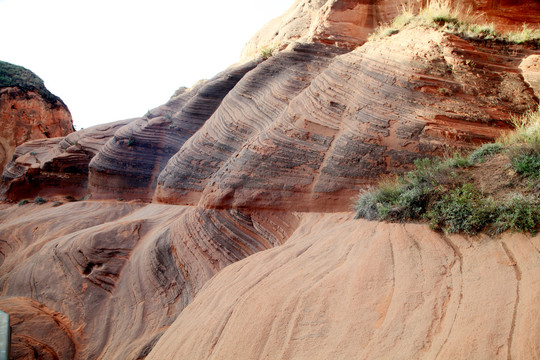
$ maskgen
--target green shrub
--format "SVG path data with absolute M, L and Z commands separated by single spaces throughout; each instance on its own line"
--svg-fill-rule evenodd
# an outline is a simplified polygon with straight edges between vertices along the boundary
M 517 145 L 527 143 L 532 148 L 540 152 L 540 108 L 535 111 L 530 111 L 521 116 L 512 118 L 512 122 L 515 128 L 514 131 L 506 133 L 496 141 L 506 146 Z
M 506 202 L 498 204 L 498 209 L 499 209 L 496 220 L 494 222 L 494 229 L 496 233 L 500 233 L 510 229 L 517 231 L 524 231 L 534 232 L 535 228 L 540 224 L 540 201 L 536 198 L 532 196 L 526 196 L 522 194 L 512 194 Z
M 531 150 L 527 151 L 523 150 L 512 157 L 512 163 L 513 167 L 519 175 L 527 176 L 540 179 L 540 153 Z
M 259 57 L 265 60 L 275 55 L 278 50 L 279 46 L 277 45 L 271 45 L 273 46 L 268 46 L 264 47 L 259 50 Z
M 493 24 L 485 25 L 481 25 L 477 24 L 479 17 L 478 15 L 474 15 L 470 7 L 466 7 L 458 2 L 443 0 L 428 0 L 423 7 L 419 8 L 412 5 L 402 7 L 401 14 L 394 18 L 393 22 L 389 24 L 381 24 L 374 33 L 370 35 L 369 40 L 374 40 L 392 35 L 407 27 L 416 27 L 421 26 L 439 29 L 442 31 L 458 35 L 467 38 L 487 40 L 495 40 L 518 44 L 525 43 L 531 43 L 540 47 L 540 30 L 528 28 L 527 25 L 523 25 L 522 31 L 510 33 L 500 33 L 496 31 Z M 468 65 L 473 68 L 477 66 L 473 61 L 469 60 Z
M 539 42 L 540 38 L 540 30 L 528 28 L 527 24 L 523 24 L 521 32 L 513 32 L 508 34 L 508 41 L 515 43 L 520 44 L 528 42 Z
M 463 232 L 470 234 L 475 234 L 484 228 L 489 221 L 492 214 L 493 208 L 476 188 L 471 183 L 466 183 L 461 186 L 448 192 L 439 199 L 427 213 L 426 216 L 430 221 L 430 225 L 434 228 L 440 228 L 450 233 Z
M 47 200 L 40 196 L 38 196 L 34 199 L 34 203 L 39 205 L 43 204 L 47 202 Z
M 17 87 L 26 92 L 33 91 L 37 92 L 46 102 L 53 104 L 58 101 L 62 102 L 60 98 L 57 97 L 48 91 L 45 86 L 43 80 L 31 71 L 23 67 L 12 64 L 2 61 L 0 61 L 0 88 L 5 87 Z
M 441 166 L 441 170 L 448 170 L 452 168 L 456 168 L 467 167 L 474 165 L 473 164 L 468 157 L 464 156 L 461 152 L 456 152 L 453 156 L 449 158 L 442 162 Z
M 30 202 L 26 199 L 22 199 L 24 200 L 19 201 L 18 206 L 21 206 L 26 204 Z
M 474 164 L 483 162 L 489 158 L 501 152 L 502 150 L 502 145 L 498 143 L 486 143 L 475 150 L 470 154 L 468 158 L 470 163 Z
M 362 218 L 370 220 L 374 220 L 379 219 L 379 212 L 377 208 L 377 195 L 375 191 L 368 191 L 361 194 L 358 199 L 356 203 L 356 214 L 355 218 Z

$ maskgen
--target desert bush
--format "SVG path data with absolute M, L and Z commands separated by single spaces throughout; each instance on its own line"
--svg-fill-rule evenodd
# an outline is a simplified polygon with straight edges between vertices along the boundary
M 47 202 L 47 200 L 40 196 L 38 196 L 34 199 L 34 203 L 39 205 L 43 204 Z
M 509 230 L 534 232 L 540 224 L 540 202 L 537 195 L 513 194 L 502 201 L 493 199 L 485 195 L 472 184 L 464 181 L 467 167 L 487 161 L 490 157 L 500 153 L 508 154 L 510 164 L 518 173 L 527 178 L 523 180 L 528 182 L 529 186 L 525 193 L 530 192 L 534 194 L 540 183 L 540 114 L 537 110 L 515 120 L 515 131 L 505 135 L 495 143 L 484 144 L 465 157 L 460 151 L 445 159 L 423 159 L 414 161 L 415 169 L 401 176 L 383 182 L 371 191 L 364 191 L 356 203 L 356 217 L 374 220 L 402 221 L 423 219 L 428 221 L 432 227 L 449 233 L 460 232 L 471 234 L 484 230 L 494 233 L 498 233 Z
M 512 165 L 516 172 L 521 175 L 540 179 L 540 153 L 533 150 L 529 148 L 524 147 L 517 151 L 513 151 L 517 153 L 512 156 Z
M 414 5 L 402 6 L 401 14 L 394 18 L 393 23 L 382 24 L 370 35 L 369 40 L 374 40 L 390 36 L 407 27 L 414 27 L 421 26 L 434 28 L 466 38 L 502 41 L 515 44 L 530 43 L 540 47 L 540 31 L 536 29 L 532 29 L 524 25 L 522 30 L 518 32 L 502 33 L 496 31 L 493 24 L 482 25 L 478 24 L 478 14 L 473 13 L 472 9 L 463 5 L 463 3 L 446 0 L 430 0 L 421 8 L 415 7 Z
M 469 234 L 474 234 L 480 231 L 490 222 L 490 219 L 493 215 L 494 207 L 471 183 L 466 183 L 450 191 L 435 202 L 431 208 L 425 215 L 433 228 L 440 228 L 449 233 L 462 232 Z
M 502 145 L 498 143 L 486 143 L 481 146 L 473 151 L 468 157 L 469 163 L 474 164 L 481 163 L 485 161 L 489 158 L 501 152 L 502 150 Z
M 531 147 L 540 151 L 540 108 L 535 111 L 530 111 L 521 116 L 512 117 L 512 123 L 514 126 L 514 131 L 503 134 L 497 141 L 501 144 L 508 147 L 513 145 L 526 143 Z
M 522 30 L 518 32 L 512 32 L 508 34 L 508 41 L 519 44 L 530 42 L 539 42 L 540 38 L 540 30 L 536 29 L 532 29 L 527 26 L 527 24 L 522 24 Z
M 18 202 L 18 206 L 22 206 L 30 202 L 26 199 L 24 199 Z
M 539 199 L 530 195 L 526 196 L 518 193 L 519 194 L 511 194 L 507 200 L 498 204 L 498 213 L 493 226 L 494 232 L 499 233 L 509 230 L 534 232 L 536 228 L 540 223 L 540 203 Z

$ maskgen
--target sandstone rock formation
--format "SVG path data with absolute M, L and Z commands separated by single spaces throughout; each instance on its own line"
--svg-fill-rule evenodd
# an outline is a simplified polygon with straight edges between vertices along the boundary
M 371 184 L 383 175 L 402 170 L 416 158 L 438 153 L 453 147 L 465 147 L 492 140 L 509 127 L 507 122 L 512 114 L 525 112 L 536 101 L 534 93 L 521 75 L 518 67 L 522 58 L 529 53 L 525 50 L 516 51 L 494 44 L 487 46 L 433 30 L 411 29 L 382 40 L 367 43 L 353 51 L 336 57 L 316 76 L 307 77 L 295 68 L 308 66 L 297 58 L 291 66 L 285 61 L 300 50 L 285 51 L 271 58 L 249 74 L 254 77 L 269 69 L 278 69 L 285 63 L 287 79 L 304 81 L 294 84 L 296 91 L 279 94 L 282 86 L 271 92 L 273 81 L 281 81 L 276 75 L 267 83 L 268 91 L 255 92 L 255 102 L 239 102 L 241 96 L 232 96 L 226 99 L 218 110 L 169 162 L 159 177 L 156 195 L 157 201 L 221 208 L 254 208 L 287 209 L 299 211 L 341 211 L 349 209 L 350 200 L 364 186 Z M 320 53 L 319 45 L 302 45 L 302 52 Z M 247 76 L 237 87 L 241 92 L 252 78 Z M 313 71 L 313 59 L 308 57 L 309 70 Z M 264 112 L 273 111 L 274 117 Z
M 382 24 L 388 23 L 404 9 L 414 9 L 431 2 L 427 0 L 314 0 L 310 1 L 296 0 L 286 13 L 268 23 L 248 41 L 242 52 L 242 58 L 248 59 L 258 55 L 263 50 L 274 49 L 282 49 L 295 42 L 320 42 L 333 45 L 351 50 L 364 43 L 375 28 Z M 540 11 L 540 2 L 536 0 L 531 1 L 525 0 L 444 0 L 443 2 L 461 8 L 475 16 L 478 23 L 493 24 L 499 29 L 509 31 L 521 30 L 524 24 L 534 28 L 538 28 L 538 15 Z
M 19 357 L 60 359 L 279 358 L 408 358 L 534 358 L 539 352 L 540 236 L 505 234 L 502 238 L 444 236 L 418 224 L 394 225 L 355 220 L 348 211 L 357 192 L 386 175 L 408 169 L 414 159 L 490 141 L 511 127 L 508 119 L 538 105 L 537 62 L 540 51 L 523 45 L 465 39 L 433 29 L 408 29 L 389 37 L 364 43 L 371 28 L 395 15 L 397 1 L 297 1 L 291 11 L 248 45 L 247 52 L 255 53 L 269 41 L 283 49 L 268 59 L 259 58 L 236 65 L 190 89 L 180 89 L 168 102 L 141 117 L 98 126 L 63 137 L 30 141 L 19 147 L 2 175 L 0 213 L 0 307 L 14 318 L 14 354 Z M 16 205 L 12 202 L 41 195 L 48 200 L 78 199 L 88 195 L 91 200 L 57 203 Z M 498 16 L 510 6 L 508 1 L 475 1 L 474 5 Z M 522 16 L 539 19 L 535 4 L 512 5 L 512 9 L 533 9 Z
M 251 256 L 228 267 L 211 279 L 158 342 L 148 359 L 421 359 L 469 359 L 474 358 L 497 359 L 536 359 L 540 353 L 540 291 L 540 236 L 532 237 L 515 234 L 499 239 L 453 236 L 447 237 L 429 230 L 425 225 L 376 223 L 362 220 L 352 221 L 349 214 L 304 214 L 298 228 L 283 246 Z
M 177 94 L 166 104 L 150 112 L 144 117 L 132 122 L 127 126 L 118 131 L 113 138 L 109 140 L 90 164 L 90 188 L 95 198 L 121 197 L 125 199 L 134 199 L 151 200 L 158 176 L 171 156 L 175 154 L 190 137 L 197 131 L 219 106 L 222 100 L 245 74 L 256 66 L 259 61 L 252 61 L 239 66 L 231 68 L 219 74 L 209 81 L 199 84 L 192 89 Z
M 50 345 L 47 350 L 64 359 L 73 358 L 81 359 L 108 358 L 138 359 L 147 354 L 164 331 L 207 281 L 222 268 L 259 251 L 283 244 L 297 226 L 299 215 L 282 212 L 242 212 L 234 210 L 207 210 L 199 208 L 154 204 L 83 201 L 68 203 L 54 208 L 51 204 L 4 207 L 0 210 L 0 285 L 2 292 L 1 310 L 13 312 L 18 319 L 38 312 L 46 325 L 60 318 L 63 325 L 58 325 L 67 344 L 71 344 L 73 357 L 60 356 L 64 348 Z M 41 344 L 56 344 L 57 330 L 49 332 L 49 327 L 28 326 L 16 328 L 15 335 L 23 340 L 14 343 L 15 351 L 22 353 Z
M 27 69 L 0 61 L 0 173 L 11 159 L 16 147 L 29 140 L 65 136 L 74 131 L 71 115 L 65 104 L 58 98 L 46 90 L 41 79 Z
M 133 119 L 129 119 L 83 129 L 62 138 L 55 138 L 30 141 L 17 148 L 13 156 L 13 161 L 8 164 L 2 176 L 2 183 L 0 189 L 6 200 L 16 200 L 38 196 L 59 197 L 65 196 L 74 197 L 83 197 L 87 195 L 88 172 L 89 163 L 107 141 L 123 126 L 133 121 Z

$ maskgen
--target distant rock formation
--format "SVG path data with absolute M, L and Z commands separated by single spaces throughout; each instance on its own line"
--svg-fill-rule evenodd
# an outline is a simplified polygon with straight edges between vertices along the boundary
M 74 131 L 71 115 L 67 107 L 60 99 L 49 92 L 45 87 L 42 80 L 30 71 L 22 67 L 0 61 L 0 173 L 13 157 L 16 147 L 30 140 L 65 136 Z

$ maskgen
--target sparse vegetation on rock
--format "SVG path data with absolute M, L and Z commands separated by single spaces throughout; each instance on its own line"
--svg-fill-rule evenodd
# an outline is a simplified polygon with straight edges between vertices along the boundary
M 529 28 L 527 24 L 523 24 L 522 31 L 503 33 L 496 30 L 494 24 L 478 24 L 478 17 L 470 8 L 448 0 L 431 0 L 423 7 L 418 9 L 411 5 L 402 8 L 402 13 L 395 18 L 390 24 L 381 24 L 377 30 L 368 38 L 374 40 L 393 35 L 408 27 L 424 26 L 434 28 L 466 38 L 471 39 L 495 40 L 518 44 L 529 43 L 540 48 L 540 30 Z M 476 65 L 472 61 L 468 65 L 473 66 Z
M 42 79 L 31 71 L 23 67 L 15 65 L 2 61 L 0 61 L 0 88 L 5 87 L 17 87 L 26 92 L 31 91 L 37 92 L 43 99 L 52 104 L 56 103 L 58 101 L 62 102 L 62 100 L 47 90 Z
M 34 199 L 34 203 L 39 205 L 44 204 L 48 201 L 44 198 L 40 196 L 38 196 Z
M 424 159 L 415 161 L 416 169 L 401 176 L 381 182 L 376 189 L 362 194 L 356 205 L 357 217 L 361 218 L 394 221 L 427 220 L 433 229 L 441 229 L 449 233 L 460 232 L 472 234 L 485 230 L 491 233 L 500 233 L 507 230 L 527 231 L 534 232 L 540 225 L 540 117 L 540 110 L 515 119 L 516 130 L 494 143 L 485 144 L 473 151 L 467 157 L 459 153 L 447 159 Z

